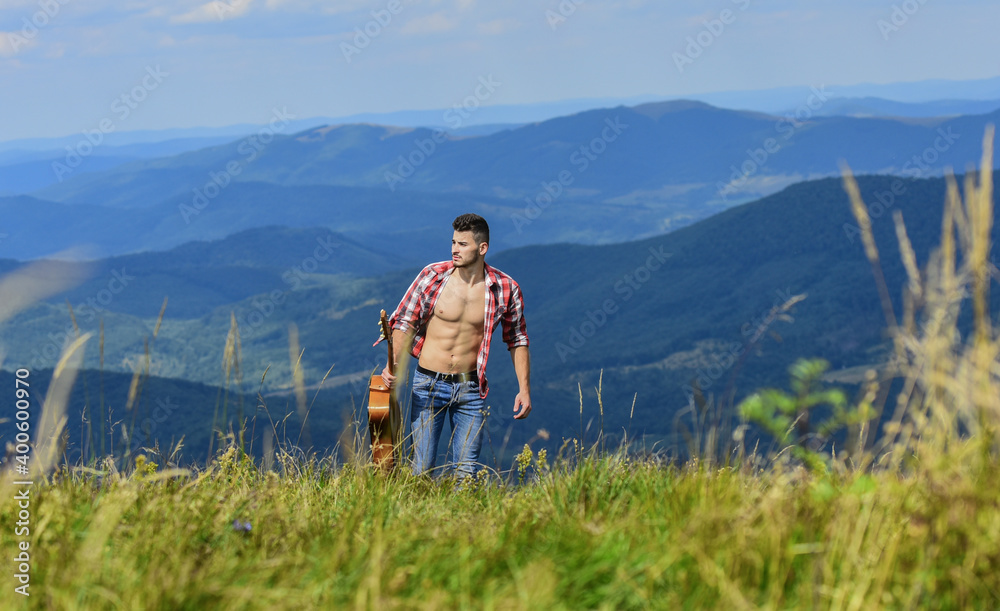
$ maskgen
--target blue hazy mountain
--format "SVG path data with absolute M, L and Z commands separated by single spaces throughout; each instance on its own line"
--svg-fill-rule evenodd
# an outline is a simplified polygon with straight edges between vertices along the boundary
M 359 124 L 322 126 L 295 133 L 268 133 L 169 156 L 131 161 L 104 171 L 78 173 L 31 194 L 34 200 L 0 198 L 0 210 L 17 218 L 0 244 L 0 256 L 22 259 L 52 254 L 74 245 L 89 244 L 98 256 L 170 248 L 191 240 L 218 239 L 244 229 L 277 224 L 366 234 L 424 232 L 469 209 L 497 219 L 494 243 L 500 249 L 557 242 L 612 243 L 658 235 L 811 177 L 835 175 L 844 159 L 858 172 L 899 174 L 914 178 L 940 175 L 948 165 L 961 170 L 978 156 L 983 126 L 1000 118 L 1000 113 L 929 119 L 833 116 L 791 117 L 722 109 L 689 100 L 593 110 L 479 136 L 457 137 L 436 130 Z M 415 244 L 403 238 L 397 242 L 404 251 Z
M 814 112 L 818 116 L 890 117 L 927 118 L 988 114 L 1000 108 L 1000 99 L 986 100 L 938 100 L 929 102 L 915 103 L 898 102 L 877 97 L 866 97 L 862 98 L 834 98 Z M 784 113 L 795 115 L 796 108 L 787 108 Z
M 677 193 L 695 191 L 703 205 L 720 184 L 735 182 L 786 182 L 805 176 L 836 173 L 840 159 L 850 159 L 860 172 L 933 172 L 974 158 L 982 128 L 1000 113 L 920 121 L 853 117 L 784 117 L 720 109 L 702 103 L 678 101 L 589 111 L 479 137 L 451 138 L 430 130 L 352 124 L 320 127 L 290 135 L 277 135 L 266 143 L 248 139 L 161 159 L 138 161 L 109 171 L 77 176 L 35 194 L 40 198 L 69 203 L 88 203 L 130 208 L 151 206 L 169 196 L 192 192 L 211 183 L 258 181 L 287 186 L 316 184 L 384 188 L 387 198 L 397 191 L 469 192 L 514 200 L 536 199 L 564 173 L 565 199 L 629 203 L 637 198 L 662 203 L 688 200 Z M 928 161 L 906 164 L 926 154 Z
M 114 145 L 116 133 L 97 136 L 92 134 L 90 141 L 82 134 L 64 138 L 24 140 L 4 143 L 0 143 L 0 195 L 16 195 L 30 193 L 61 182 L 75 175 L 107 170 L 135 160 L 170 156 L 230 141 L 232 136 L 172 138 L 147 142 L 143 141 Z M 129 138 L 118 138 L 118 141 L 128 142 Z

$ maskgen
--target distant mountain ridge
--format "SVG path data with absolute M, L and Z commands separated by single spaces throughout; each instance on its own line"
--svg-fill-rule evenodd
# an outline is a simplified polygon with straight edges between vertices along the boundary
M 815 116 L 917 117 L 930 118 L 989 113 L 1000 107 L 1000 79 L 963 83 L 932 81 L 891 85 L 820 88 L 829 101 L 819 106 L 807 102 L 816 88 L 792 87 L 769 90 L 694 95 L 686 98 L 724 108 L 741 109 L 772 115 L 794 115 L 804 110 Z M 486 106 L 464 114 L 458 127 L 448 117 L 455 109 L 357 114 L 335 118 L 319 117 L 291 120 L 290 131 L 297 132 L 318 125 L 371 124 L 416 128 L 443 129 L 455 136 L 486 135 L 532 123 L 601 108 L 641 105 L 665 101 L 663 96 L 646 95 L 626 98 L 586 99 L 537 104 Z M 115 132 L 102 135 L 93 157 L 144 158 L 167 155 L 170 148 L 175 153 L 224 142 L 248 136 L 258 131 L 262 126 L 244 124 L 232 126 Z M 77 149 L 83 146 L 87 157 L 91 157 L 84 133 L 57 138 L 40 138 L 0 141 L 0 167 L 43 159 L 53 163 L 66 158 L 66 147 Z M 5 184 L 4 172 L 0 169 L 0 193 L 20 194 L 29 192 L 29 187 Z M 80 171 L 93 171 L 96 164 L 86 162 Z M 927 97 L 931 91 L 940 91 L 939 98 Z
M 817 116 L 827 116 L 882 117 L 935 118 L 971 115 L 988 114 L 1000 109 L 1000 99 L 988 100 L 941 100 L 918 103 L 899 102 L 875 97 L 865 97 L 861 98 L 835 98 L 816 111 Z M 796 109 L 790 108 L 786 113 L 794 113 Z
M 576 173 L 571 190 L 589 199 L 605 200 L 674 185 L 696 185 L 712 188 L 725 174 L 726 161 L 738 162 L 771 139 L 778 148 L 795 148 L 796 155 L 771 154 L 758 165 L 757 174 L 789 177 L 836 172 L 839 158 L 851 159 L 860 171 L 901 172 L 907 159 L 934 146 L 938 128 L 959 134 L 934 156 L 933 169 L 975 158 L 978 137 L 959 139 L 1000 118 L 1000 110 L 989 114 L 917 123 L 878 118 L 830 117 L 787 118 L 742 111 L 729 111 L 691 100 L 588 111 L 486 136 L 456 139 L 437 136 L 432 130 L 365 125 L 340 125 L 320 127 L 291 135 L 276 135 L 273 142 L 261 148 L 244 140 L 166 158 L 132 163 L 110 171 L 73 178 L 37 193 L 40 198 L 69 203 L 98 203 L 123 207 L 142 207 L 155 203 L 149 192 L 156 188 L 166 195 L 205 186 L 234 159 L 243 166 L 228 179 L 234 182 L 259 181 L 289 186 L 318 184 L 443 192 L 466 192 L 516 199 L 533 196 L 564 169 Z M 118 193 L 107 198 L 107 183 L 114 184 Z M 164 182 L 177 187 L 163 192 Z
M 878 98 L 888 102 L 921 106 L 926 104 L 926 112 L 937 112 L 933 106 L 944 103 L 1000 100 L 1000 77 L 989 78 L 960 80 L 933 79 L 909 82 L 843 85 L 830 84 L 791 86 L 758 90 L 743 90 L 677 95 L 649 94 L 621 97 L 586 98 L 546 102 L 482 106 L 463 119 L 463 127 L 474 127 L 492 124 L 519 124 L 537 122 L 602 107 L 631 106 L 680 97 L 696 100 L 720 107 L 751 110 L 771 114 L 781 114 L 787 109 L 794 109 L 804 101 L 816 86 L 829 89 L 834 98 L 849 99 Z M 320 116 L 301 119 L 295 124 L 294 132 L 319 124 L 365 123 L 411 127 L 447 127 L 445 116 L 450 109 L 440 108 L 427 110 L 405 110 L 386 112 L 367 112 L 336 116 Z M 113 146 L 195 137 L 221 137 L 238 138 L 254 133 L 263 126 L 254 124 L 225 125 L 116 132 L 108 139 Z M 0 141 L 0 160 L 4 151 L 19 149 L 27 151 L 56 150 L 79 139 L 79 134 L 58 138 L 34 138 Z M 979 114 L 983 112 L 964 111 L 950 114 Z M 934 113 L 920 116 L 939 116 Z
M 0 210 L 20 219 L 0 245 L 0 256 L 27 258 L 48 255 L 81 243 L 93 243 L 99 256 L 168 248 L 196 239 L 216 239 L 253 227 L 278 224 L 296 227 L 323 226 L 337 232 L 397 235 L 399 247 L 414 253 L 420 236 L 469 209 L 495 220 L 494 246 L 504 249 L 531 244 L 567 242 L 599 244 L 640 239 L 682 227 L 738 203 L 765 196 L 802 180 L 838 174 L 841 160 L 849 160 L 855 171 L 922 177 L 940 175 L 949 166 L 962 170 L 969 159 L 977 159 L 984 126 L 1000 119 L 1000 110 L 984 115 L 929 119 L 784 116 L 722 109 L 698 101 L 682 100 L 594 110 L 480 136 L 456 137 L 441 131 L 360 124 L 321 126 L 295 133 L 271 132 L 161 158 L 136 160 L 99 172 L 78 173 L 32 194 L 39 201 L 0 197 Z M 812 94 L 817 105 L 832 103 L 820 89 Z M 52 219 L 75 221 L 52 225 Z

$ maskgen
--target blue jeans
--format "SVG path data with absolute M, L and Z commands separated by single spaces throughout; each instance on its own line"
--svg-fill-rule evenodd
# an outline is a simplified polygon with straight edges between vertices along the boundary
M 450 420 L 451 436 L 447 461 L 455 464 L 455 469 L 459 477 L 473 476 L 478 469 L 481 445 L 486 418 L 484 400 L 480 397 L 478 380 L 463 382 L 448 382 L 415 370 L 412 385 L 412 398 L 410 422 L 413 451 L 413 473 L 418 475 L 435 468 L 438 445 L 446 416 Z

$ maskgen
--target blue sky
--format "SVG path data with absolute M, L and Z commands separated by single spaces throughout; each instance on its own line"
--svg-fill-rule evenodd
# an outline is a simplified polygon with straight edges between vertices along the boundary
M 0 140 L 68 135 L 99 128 L 102 121 L 120 131 L 267 122 L 278 107 L 300 118 L 450 107 L 475 94 L 481 78 L 491 78 L 498 86 L 479 90 L 483 104 L 518 104 L 593 97 L 625 97 L 653 94 L 669 99 L 697 93 L 792 86 L 900 82 L 934 78 L 975 79 L 1000 76 L 1000 38 L 996 34 L 1000 5 L 994 0 L 774 0 L 712 0 L 681 2 L 575 0 L 524 2 L 469 0 L 213 0 L 0 0 Z

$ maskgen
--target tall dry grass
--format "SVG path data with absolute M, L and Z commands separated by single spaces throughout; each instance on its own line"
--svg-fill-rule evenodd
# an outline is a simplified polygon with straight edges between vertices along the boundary
M 844 180 L 862 233 L 866 254 L 876 275 L 895 355 L 888 371 L 902 379 L 902 390 L 895 399 L 893 413 L 871 458 L 882 468 L 935 476 L 962 468 L 987 469 L 997 458 L 1000 417 L 1000 341 L 991 319 L 989 299 L 992 279 L 999 276 L 990 259 L 993 218 L 993 126 L 985 134 L 980 172 L 968 172 L 962 191 L 950 172 L 939 248 L 932 252 L 923 271 L 918 268 L 915 255 L 907 235 L 903 214 L 897 210 L 894 215 L 900 253 L 908 278 L 903 297 L 901 322 L 895 321 L 895 309 L 881 273 L 878 249 L 871 232 L 871 223 L 853 177 L 847 170 Z M 971 308 L 971 326 L 964 323 L 970 318 L 962 314 Z

